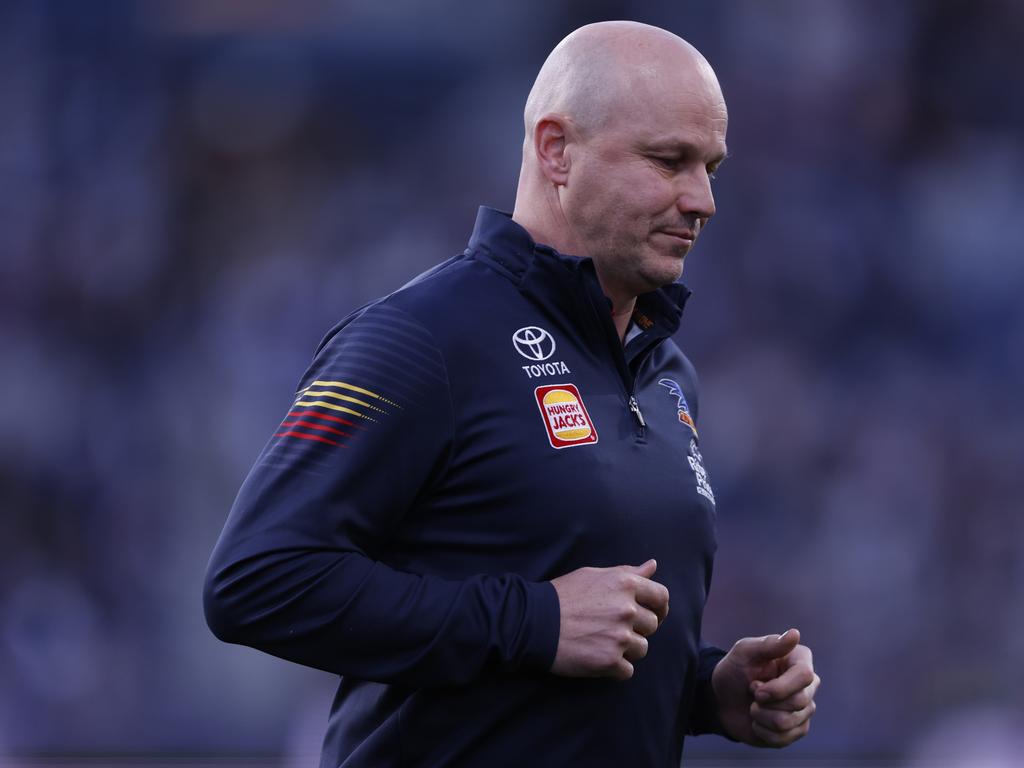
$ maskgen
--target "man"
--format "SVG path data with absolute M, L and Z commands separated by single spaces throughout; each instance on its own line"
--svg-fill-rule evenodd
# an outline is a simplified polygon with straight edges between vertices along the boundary
M 482 208 L 468 250 L 344 320 L 322 343 L 292 406 L 243 486 L 210 563 L 205 594 L 208 621 L 218 637 L 342 675 L 323 748 L 323 766 L 678 766 L 685 734 L 713 731 L 757 746 L 785 746 L 806 734 L 819 681 L 797 631 L 739 640 L 728 654 L 700 641 L 700 626 L 714 556 L 714 497 L 698 446 L 696 374 L 672 340 L 688 290 L 677 284 L 686 254 L 715 210 L 710 183 L 726 152 L 726 108 L 714 72 L 695 48 L 666 31 L 630 22 L 583 26 L 563 40 L 546 61 L 527 100 L 523 164 L 513 216 Z

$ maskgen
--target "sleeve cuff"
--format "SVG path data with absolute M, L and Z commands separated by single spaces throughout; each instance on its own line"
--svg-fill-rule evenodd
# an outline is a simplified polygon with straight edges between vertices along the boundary
M 733 740 L 724 730 L 718 716 L 718 708 L 711 681 L 714 669 L 726 654 L 725 650 L 712 646 L 702 644 L 699 657 L 697 679 L 693 704 L 689 721 L 689 731 L 691 735 L 714 734 Z
M 524 621 L 524 644 L 521 662 L 523 668 L 547 672 L 551 670 L 556 654 L 560 631 L 560 608 L 557 593 L 551 582 L 528 582 L 526 586 L 527 596 L 527 614 Z

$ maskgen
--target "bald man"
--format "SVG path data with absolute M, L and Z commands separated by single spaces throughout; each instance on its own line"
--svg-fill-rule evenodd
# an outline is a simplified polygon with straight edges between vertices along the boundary
M 686 255 L 715 211 L 710 179 L 726 155 L 727 111 L 714 70 L 692 46 L 669 32 L 629 21 L 588 25 L 567 36 L 546 59 L 527 101 L 522 169 L 512 216 L 482 207 L 467 251 L 344 319 L 322 342 L 292 404 L 239 493 L 209 565 L 204 596 L 208 623 L 219 637 L 341 675 L 323 748 L 322 766 L 678 766 L 686 733 L 714 732 L 757 746 L 783 747 L 807 734 L 819 680 L 798 631 L 738 640 L 728 653 L 701 641 L 700 629 L 715 549 L 713 489 L 699 449 L 697 383 L 692 366 L 672 340 L 688 293 L 678 282 Z

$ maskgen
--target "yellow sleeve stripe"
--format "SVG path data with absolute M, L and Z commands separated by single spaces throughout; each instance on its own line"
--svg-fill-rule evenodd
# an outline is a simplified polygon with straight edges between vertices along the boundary
M 328 391 L 314 391 L 308 388 L 300 396 L 300 398 L 311 397 L 328 397 L 353 403 L 384 414 L 384 410 L 362 400 L 352 397 Z
M 333 410 L 343 412 L 371 421 L 376 421 L 376 419 L 349 408 L 320 400 L 314 400 L 310 401 L 299 399 L 294 405 L 309 406 L 318 406 L 327 408 Z
M 307 389 L 314 387 L 330 387 L 341 388 L 371 397 L 392 406 L 399 407 L 398 404 L 385 398 L 379 394 L 363 388 L 340 381 L 331 381 L 315 380 Z M 302 390 L 299 394 L 303 394 L 306 390 Z

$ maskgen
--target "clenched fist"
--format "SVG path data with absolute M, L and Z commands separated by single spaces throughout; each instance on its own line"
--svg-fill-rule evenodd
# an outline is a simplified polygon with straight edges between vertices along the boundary
M 782 634 L 740 639 L 715 668 L 712 677 L 712 686 L 717 702 L 720 721 L 728 734 L 739 741 L 762 747 L 784 747 L 806 735 L 816 708 L 814 698 L 820 683 L 820 677 L 815 673 L 810 648 L 800 644 L 800 632 L 794 628 Z
M 551 580 L 558 596 L 560 607 L 560 634 L 552 674 L 573 677 L 609 677 L 620 680 L 630 679 L 634 671 L 633 663 L 647 655 L 649 637 L 654 633 L 668 614 L 669 594 L 665 586 L 652 580 L 658 564 L 652 559 L 639 566 L 620 566 L 609 568 L 582 568 Z

